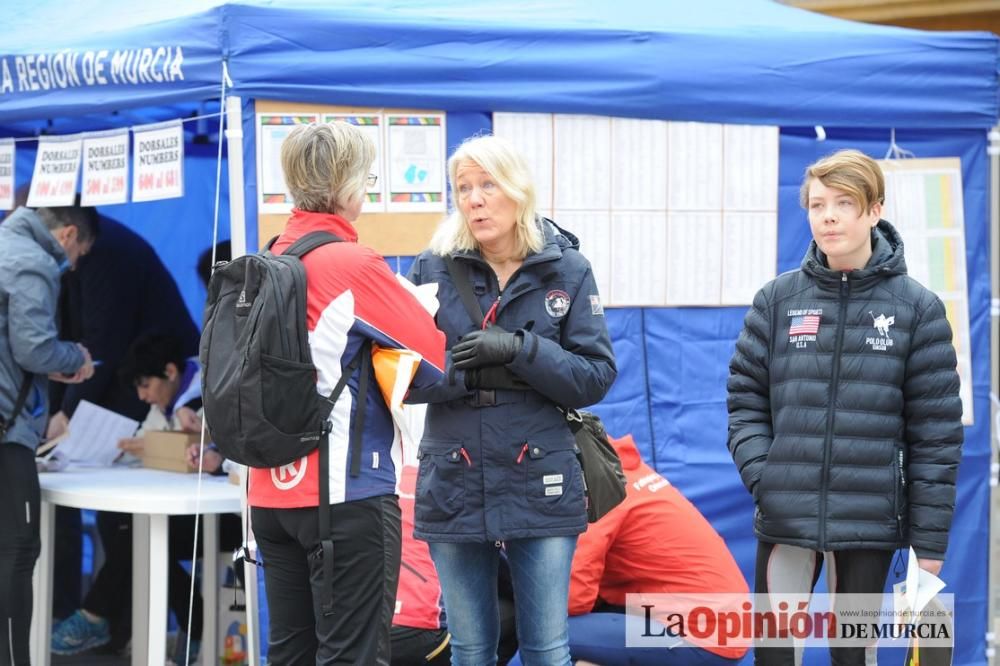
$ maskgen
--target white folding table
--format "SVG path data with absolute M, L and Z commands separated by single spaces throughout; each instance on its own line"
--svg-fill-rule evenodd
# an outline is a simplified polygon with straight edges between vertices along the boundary
M 168 545 L 168 516 L 202 514 L 205 564 L 202 570 L 202 592 L 205 611 L 199 664 L 218 664 L 217 614 L 218 573 L 214 553 L 218 552 L 218 513 L 240 512 L 241 489 L 224 478 L 202 475 L 199 498 L 198 475 L 177 473 L 141 468 L 71 468 L 64 471 L 40 474 L 41 496 L 41 552 L 34 574 L 34 602 L 31 631 L 32 663 L 36 666 L 49 666 L 50 658 L 54 525 L 55 506 L 62 506 L 133 514 L 132 665 L 163 666 L 166 653 Z

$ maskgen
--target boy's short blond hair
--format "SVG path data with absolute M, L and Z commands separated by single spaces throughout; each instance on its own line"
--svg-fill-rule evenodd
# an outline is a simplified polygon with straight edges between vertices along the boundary
M 813 179 L 818 179 L 825 186 L 842 190 L 853 196 L 864 211 L 868 212 L 875 203 L 884 204 L 885 192 L 884 177 L 881 169 L 875 161 L 860 151 L 851 149 L 845 149 L 826 156 L 806 168 L 800 191 L 800 203 L 803 208 L 808 208 L 809 187 Z
M 281 160 L 285 181 L 297 209 L 313 212 L 334 213 L 358 197 L 364 196 L 368 175 L 375 158 L 375 147 L 370 138 L 355 126 L 342 122 L 298 124 L 281 144 Z

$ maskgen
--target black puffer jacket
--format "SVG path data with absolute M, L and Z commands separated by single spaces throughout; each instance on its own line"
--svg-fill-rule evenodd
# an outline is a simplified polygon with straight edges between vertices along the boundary
M 825 259 L 812 242 L 799 270 L 780 275 L 757 292 L 731 361 L 728 385 L 729 449 L 756 504 L 754 532 L 761 541 L 790 544 L 817 550 L 893 549 L 910 543 L 920 557 L 943 559 L 955 500 L 955 484 L 963 434 L 956 357 L 943 304 L 933 293 L 906 275 L 902 241 L 893 227 L 883 219 L 873 231 L 873 255 L 865 269 L 844 273 L 828 270 Z

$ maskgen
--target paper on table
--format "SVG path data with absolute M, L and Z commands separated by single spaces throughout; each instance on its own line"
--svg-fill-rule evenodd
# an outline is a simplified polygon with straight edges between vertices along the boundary
M 58 447 L 59 454 L 75 463 L 110 466 L 121 452 L 116 446 L 120 439 L 132 437 L 139 426 L 139 422 L 84 400 L 79 403 L 68 425 L 68 437 Z

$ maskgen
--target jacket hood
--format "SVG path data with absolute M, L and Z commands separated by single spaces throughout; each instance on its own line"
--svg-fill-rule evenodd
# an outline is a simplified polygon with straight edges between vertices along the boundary
M 897 230 L 887 220 L 881 219 L 871 231 L 872 255 L 864 268 L 850 272 L 851 281 L 863 281 L 874 278 L 878 278 L 907 273 L 903 248 L 903 241 Z M 812 240 L 800 265 L 802 271 L 822 282 L 838 282 L 841 278 L 841 271 L 835 271 L 828 268 L 826 256 Z
M 67 260 L 67 256 L 64 250 L 55 237 L 47 228 L 34 210 L 21 206 L 0 223 L 0 230 L 20 236 L 29 238 L 36 242 L 44 251 L 52 256 L 61 267 Z
M 573 249 L 579 251 L 580 245 L 579 239 L 572 233 L 564 229 L 558 225 L 551 219 L 539 216 L 539 223 L 545 236 L 546 243 L 552 240 L 562 249 Z

